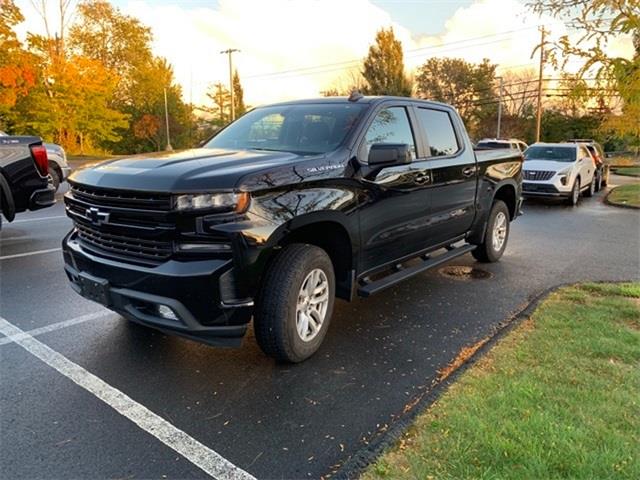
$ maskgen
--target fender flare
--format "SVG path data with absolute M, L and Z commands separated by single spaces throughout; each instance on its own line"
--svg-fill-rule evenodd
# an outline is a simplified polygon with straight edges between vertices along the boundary
M 10 187 L 7 181 L 2 173 L 0 171 L 0 209 L 9 223 L 15 219 L 15 204 L 12 192 Z

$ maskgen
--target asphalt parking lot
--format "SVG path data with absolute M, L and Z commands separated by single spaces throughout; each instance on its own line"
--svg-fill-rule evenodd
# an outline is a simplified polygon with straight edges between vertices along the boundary
M 0 311 L 5 333 L 15 332 L 8 325 L 31 333 L 37 342 L 26 341 L 27 350 L 13 337 L 0 336 L 0 439 L 0 470 L 3 478 L 207 478 L 205 471 L 219 471 L 222 478 L 319 478 L 337 470 L 407 413 L 418 398 L 430 389 L 439 369 L 447 365 L 461 348 L 485 337 L 539 293 L 558 284 L 589 280 L 631 280 L 640 278 L 640 215 L 637 211 L 606 206 L 601 193 L 575 208 L 548 202 L 526 202 L 523 216 L 513 224 L 506 256 L 497 264 L 479 266 L 469 254 L 453 262 L 457 265 L 476 266 L 490 272 L 489 278 L 466 280 L 447 277 L 436 271 L 422 274 L 372 298 L 337 304 L 329 333 L 318 355 L 298 366 L 278 365 L 262 354 L 251 334 L 240 349 L 216 349 L 138 327 L 80 297 L 68 286 L 59 249 L 61 237 L 71 228 L 61 202 L 49 209 L 20 215 L 13 224 L 4 224 L 0 237 Z M 631 180 L 613 176 L 613 185 Z

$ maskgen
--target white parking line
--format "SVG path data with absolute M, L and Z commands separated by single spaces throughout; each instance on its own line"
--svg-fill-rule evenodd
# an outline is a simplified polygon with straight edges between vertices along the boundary
M 28 256 L 48 253 L 60 251 L 63 249 L 61 248 L 52 248 L 54 249 L 49 249 L 37 251 L 23 253 L 11 255 L 4 256 L 0 256 L 0 261 L 10 259 L 24 257 Z
M 33 329 L 26 332 L 17 337 L 9 336 L 0 339 L 0 346 L 14 342 L 19 338 L 27 338 L 29 335 L 33 337 L 58 330 L 64 328 L 82 323 L 88 321 L 112 315 L 118 315 L 113 312 L 108 310 L 105 310 L 88 314 L 87 314 L 64 321 L 51 324 L 46 326 Z
M 11 224 L 23 223 L 27 222 L 40 221 L 55 219 L 66 218 L 70 218 L 65 215 L 58 215 L 60 216 L 41 217 L 26 219 L 14 220 Z
M 14 342 L 72 381 L 92 394 L 112 408 L 166 445 L 174 450 L 212 477 L 221 480 L 256 480 L 252 475 L 237 467 L 220 455 L 137 402 L 91 373 L 12 324 L 0 316 L 0 332 L 9 337 L 14 338 Z

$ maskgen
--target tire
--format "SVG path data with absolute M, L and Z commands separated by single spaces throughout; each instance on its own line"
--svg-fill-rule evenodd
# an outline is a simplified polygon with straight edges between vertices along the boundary
M 568 205 L 573 206 L 577 206 L 580 196 L 580 187 L 579 178 L 576 178 L 572 187 L 571 193 L 567 199 L 567 201 Z
M 589 185 L 589 187 L 585 192 L 585 196 L 588 197 L 593 197 L 596 191 L 596 184 L 597 184 L 596 180 L 596 176 L 594 175 Z
M 304 244 L 290 244 L 283 249 L 268 268 L 264 277 L 254 313 L 254 327 L 256 339 L 263 352 L 281 362 L 298 363 L 310 357 L 317 351 L 325 336 L 331 319 L 335 296 L 335 276 L 331 260 L 325 251 L 315 246 Z M 314 295 L 324 297 L 322 293 L 305 295 L 304 288 L 319 284 L 324 284 L 327 297 L 325 301 L 313 304 Z
M 57 192 L 58 189 L 60 184 L 61 178 L 61 177 L 56 168 L 51 165 L 49 165 L 48 173 L 51 177 L 52 178 L 52 182 L 56 192 Z
M 473 257 L 480 262 L 487 263 L 497 262 L 502 256 L 507 246 L 510 229 L 510 217 L 508 208 L 504 202 L 500 200 L 496 200 L 492 206 L 487 223 L 487 226 L 482 244 L 478 245 L 476 249 L 472 251 Z M 497 232 L 498 229 L 502 231 L 502 234 Z M 501 237 L 501 241 L 497 240 Z

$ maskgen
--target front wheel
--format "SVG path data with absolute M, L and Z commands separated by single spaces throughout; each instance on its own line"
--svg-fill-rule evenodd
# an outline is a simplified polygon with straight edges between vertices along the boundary
M 484 239 L 482 244 L 478 245 L 476 249 L 471 252 L 476 260 L 487 263 L 497 262 L 502 256 L 506 248 L 510 229 L 510 225 L 509 221 L 510 217 L 508 208 L 504 202 L 498 199 L 494 203 L 490 212 Z
M 576 206 L 578 203 L 580 195 L 580 183 L 578 178 L 576 178 L 572 187 L 572 189 L 568 198 L 567 199 L 567 203 L 572 206 Z
M 296 363 L 307 359 L 317 351 L 325 336 L 331 319 L 335 295 L 335 277 L 331 260 L 325 251 L 315 246 L 306 244 L 290 244 L 279 253 L 266 272 L 258 298 L 254 315 L 254 328 L 257 341 L 264 353 L 280 361 Z

